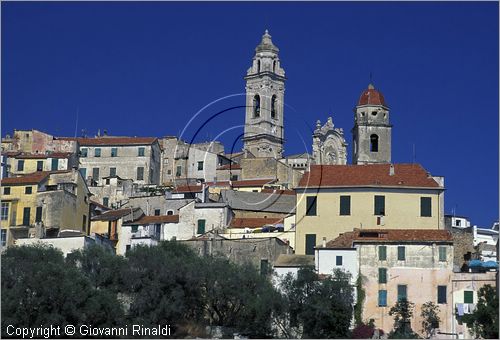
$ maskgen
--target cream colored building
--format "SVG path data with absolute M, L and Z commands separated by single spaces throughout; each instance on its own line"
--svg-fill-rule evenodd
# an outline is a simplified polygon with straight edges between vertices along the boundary
M 321 244 L 323 240 L 335 239 L 340 233 L 351 231 L 355 228 L 408 229 L 444 229 L 444 180 L 439 177 L 432 177 L 419 164 L 372 164 L 370 165 L 337 165 L 311 166 L 310 172 L 306 172 L 295 190 L 297 194 L 296 225 L 296 240 L 295 249 L 297 254 L 314 255 L 314 247 Z

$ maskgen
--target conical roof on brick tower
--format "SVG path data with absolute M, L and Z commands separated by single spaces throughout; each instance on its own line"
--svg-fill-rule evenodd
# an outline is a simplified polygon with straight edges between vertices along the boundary
M 357 106 L 372 105 L 380 105 L 388 107 L 387 106 L 383 94 L 377 90 L 376 90 L 372 84 L 369 84 L 367 89 L 363 91 L 359 98 Z
M 264 35 L 262 37 L 261 43 L 256 47 L 255 51 L 258 52 L 268 51 L 272 52 L 277 53 L 279 52 L 279 48 L 272 43 L 271 36 L 266 28 Z

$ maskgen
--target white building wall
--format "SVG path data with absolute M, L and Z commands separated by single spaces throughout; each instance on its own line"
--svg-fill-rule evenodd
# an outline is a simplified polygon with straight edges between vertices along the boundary
M 352 275 L 351 280 L 351 284 L 355 284 L 359 273 L 359 268 L 357 251 L 355 248 L 351 249 L 339 249 L 317 248 L 315 251 L 315 268 L 319 274 L 332 274 L 333 270 L 340 269 L 350 273 Z M 336 262 L 337 256 L 342 256 L 342 265 L 337 265 Z

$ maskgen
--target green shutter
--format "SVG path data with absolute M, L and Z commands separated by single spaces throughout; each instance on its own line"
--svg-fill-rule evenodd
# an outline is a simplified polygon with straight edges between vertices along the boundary
M 380 246 L 378 247 L 379 253 L 379 260 L 381 261 L 385 261 L 387 257 L 386 252 L 387 254 L 387 250 L 386 246 Z
M 438 304 L 443 304 L 447 303 L 446 294 L 447 296 L 447 287 L 445 286 L 438 286 Z
M 306 234 L 306 241 L 305 239 L 306 245 L 305 254 L 308 255 L 314 255 L 314 249 L 316 245 L 316 234 Z
M 351 206 L 351 197 L 349 196 L 340 196 L 340 215 L 346 216 L 351 214 L 350 210 Z
M 398 301 L 400 301 L 404 299 L 407 300 L 407 286 L 405 285 L 398 285 L 397 287 L 398 297 Z
M 23 210 L 23 226 L 29 226 L 30 224 L 30 209 L 29 207 L 25 207 Z
M 464 303 L 474 303 L 473 300 L 473 291 L 464 291 Z
M 205 222 L 207 222 L 203 219 L 199 219 L 201 220 L 198 220 L 198 224 L 197 233 L 200 234 L 204 234 L 205 232 Z
M 379 268 L 379 283 L 387 283 L 387 269 L 385 268 Z
M 51 165 L 51 170 L 54 171 L 58 170 L 58 163 L 59 163 L 57 158 L 52 158 Z
M 375 196 L 374 199 L 374 214 L 377 215 L 385 215 L 385 196 Z
M 42 206 L 38 206 L 36 209 L 35 223 L 36 222 L 41 222 L 42 220 Z
M 446 252 L 446 247 L 444 246 L 440 246 L 439 249 L 439 261 L 443 262 L 446 261 L 447 257 Z
M 405 260 L 405 247 L 403 246 L 398 246 L 398 260 L 403 261 Z
M 431 217 L 431 208 L 432 202 L 431 197 L 421 197 L 420 200 L 421 212 L 421 216 L 424 217 Z

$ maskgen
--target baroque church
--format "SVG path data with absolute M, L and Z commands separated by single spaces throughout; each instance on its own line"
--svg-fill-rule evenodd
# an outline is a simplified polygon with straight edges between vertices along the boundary
M 255 55 L 245 77 L 246 83 L 246 108 L 244 134 L 243 141 L 244 145 L 243 150 L 245 158 L 273 158 L 300 170 L 306 170 L 310 164 L 327 165 L 347 165 L 347 145 L 342 128 L 335 127 L 332 117 L 328 118 L 325 124 L 321 125 L 320 121 L 316 121 L 316 127 L 312 135 L 312 156 L 307 153 L 284 157 L 284 97 L 286 77 L 279 58 L 279 48 L 272 42 L 271 35 L 266 30 L 259 45 L 255 49 Z M 392 126 L 389 119 L 389 109 L 381 92 L 375 89 L 370 83 L 367 88 L 361 94 L 354 110 L 354 125 L 352 129 L 352 164 L 391 163 L 391 132 Z

